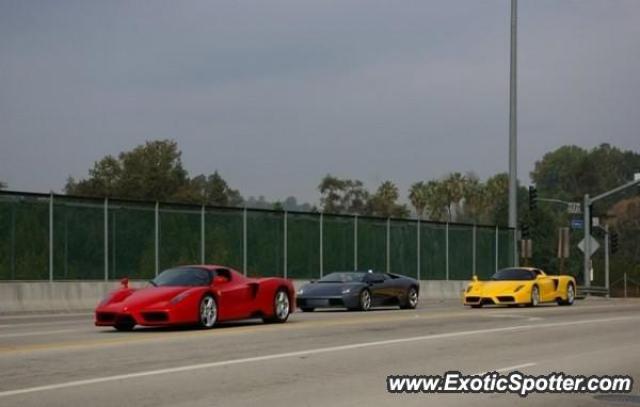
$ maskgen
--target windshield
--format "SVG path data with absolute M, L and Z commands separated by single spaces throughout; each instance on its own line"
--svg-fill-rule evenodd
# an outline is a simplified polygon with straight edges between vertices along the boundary
M 535 277 L 535 273 L 530 270 L 526 269 L 518 268 L 510 268 L 508 269 L 503 269 L 496 272 L 491 278 L 491 280 L 503 281 L 508 280 L 533 280 Z
M 182 268 L 177 268 L 165 270 L 152 280 L 149 282 L 155 286 L 205 286 L 209 285 L 211 281 L 211 274 L 206 270 L 198 268 L 192 268 L 184 267 Z
M 318 281 L 320 283 L 341 283 L 358 282 L 362 282 L 363 278 L 366 273 L 362 272 L 334 272 L 327 275 Z

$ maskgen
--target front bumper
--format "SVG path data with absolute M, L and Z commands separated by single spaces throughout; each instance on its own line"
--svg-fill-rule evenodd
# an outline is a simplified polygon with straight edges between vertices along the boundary
M 296 304 L 298 308 L 357 308 L 359 305 L 359 297 L 356 293 L 351 295 L 327 296 L 298 296 L 296 299 Z
M 106 308 L 96 310 L 95 315 L 95 326 L 114 326 L 120 324 L 130 324 L 148 326 L 162 326 L 179 324 L 185 322 L 177 320 L 170 309 L 148 309 L 140 311 L 119 310 Z
M 472 293 L 465 294 L 463 300 L 463 304 L 468 306 L 475 305 L 506 305 L 527 304 L 530 300 L 530 296 L 521 291 L 502 293 L 498 295 L 487 295 Z

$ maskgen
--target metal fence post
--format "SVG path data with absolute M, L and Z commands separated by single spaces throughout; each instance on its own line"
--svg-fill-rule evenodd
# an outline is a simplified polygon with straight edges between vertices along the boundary
M 358 270 L 358 216 L 357 213 L 354 217 L 354 270 Z
M 108 196 L 104 201 L 104 280 L 108 282 L 109 266 L 109 246 L 108 241 L 109 243 L 108 212 Z
M 390 242 L 391 244 L 390 237 L 390 218 L 387 218 L 386 237 L 386 272 L 389 273 L 390 271 Z
M 513 229 L 512 231 L 513 241 L 513 253 L 512 266 L 517 267 L 519 266 L 519 256 L 518 252 L 517 235 L 517 229 Z
M 446 280 L 449 280 L 449 223 L 447 222 L 445 226 L 445 272 Z
M 473 256 L 472 263 L 472 276 L 476 276 L 477 274 L 477 262 L 476 258 L 477 250 L 477 228 L 476 224 L 474 224 L 472 230 L 472 258 Z
M 286 280 L 288 274 L 287 269 L 288 248 L 287 239 L 287 225 L 288 213 L 285 209 L 284 213 L 283 224 L 284 231 L 283 236 L 283 249 L 284 255 L 283 264 L 284 277 Z
M 155 223 L 155 274 L 157 277 L 159 270 L 159 203 L 160 202 L 156 201 L 155 208 L 154 225 Z
M 497 272 L 499 268 L 499 228 L 496 224 L 495 239 L 495 271 Z
M 420 219 L 418 216 L 417 223 L 417 234 L 416 238 L 417 256 L 417 269 L 416 276 L 419 281 L 421 278 L 421 230 Z
M 49 206 L 49 281 L 52 282 L 53 280 L 53 276 L 54 250 L 53 246 L 54 230 L 54 208 L 53 203 L 54 197 L 53 193 L 50 193 Z
M 627 275 L 626 271 L 623 275 L 624 293 L 624 298 L 627 298 Z
M 245 205 L 243 212 L 243 274 L 247 276 L 247 209 Z
M 205 205 L 203 204 L 201 208 L 201 264 L 205 264 L 205 250 L 206 246 L 205 235 Z
M 320 222 L 319 229 L 320 233 L 319 246 L 319 258 L 320 274 L 320 278 L 324 277 L 323 276 L 323 214 L 321 211 L 320 216 Z
M 16 240 L 15 242 L 16 236 L 16 203 L 14 202 L 11 206 L 11 247 L 11 280 L 15 280 L 16 266 Z

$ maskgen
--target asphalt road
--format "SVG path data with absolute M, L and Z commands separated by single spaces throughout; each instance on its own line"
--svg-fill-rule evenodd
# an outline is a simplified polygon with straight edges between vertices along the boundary
M 90 314 L 0 316 L 0 406 L 259 406 L 414 406 L 437 405 L 510 406 L 514 404 L 578 406 L 640 406 L 639 383 L 634 383 L 634 395 L 626 397 L 566 394 L 535 394 L 523 399 L 516 395 L 428 394 L 390 394 L 386 392 L 386 376 L 393 374 L 439 374 L 453 370 L 471 374 L 497 370 L 504 372 L 516 369 L 528 374 L 546 374 L 556 371 L 582 375 L 627 374 L 640 380 L 640 302 L 633 300 L 586 299 L 571 307 L 544 306 L 537 308 L 467 309 L 456 303 L 427 303 L 414 310 L 378 310 L 365 313 L 338 311 L 293 314 L 285 325 L 265 325 L 258 321 L 228 324 L 206 331 L 195 329 L 140 329 L 126 333 L 94 327 Z

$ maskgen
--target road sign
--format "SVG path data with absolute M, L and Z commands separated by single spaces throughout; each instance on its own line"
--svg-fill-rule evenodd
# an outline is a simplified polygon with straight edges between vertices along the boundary
M 584 227 L 584 221 L 581 219 L 572 219 L 571 222 L 571 228 L 574 229 L 583 229 Z
M 590 248 L 591 253 L 589 253 L 589 256 L 591 256 L 597 251 L 600 246 L 596 239 L 591 236 L 589 236 L 591 240 L 590 243 Z M 585 239 L 581 240 L 578 246 L 579 249 L 584 252 L 584 240 Z
M 579 202 L 568 202 L 567 207 L 569 215 L 570 214 L 579 214 L 582 212 L 581 207 L 581 203 Z

